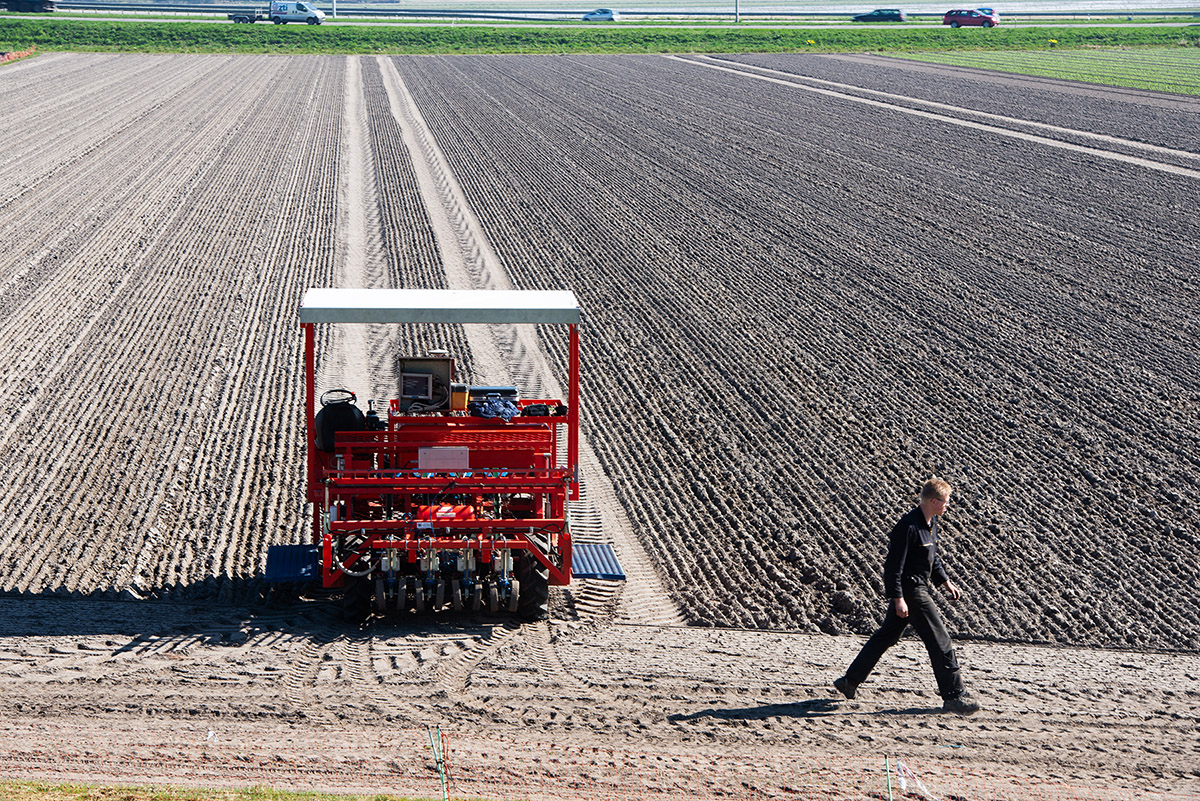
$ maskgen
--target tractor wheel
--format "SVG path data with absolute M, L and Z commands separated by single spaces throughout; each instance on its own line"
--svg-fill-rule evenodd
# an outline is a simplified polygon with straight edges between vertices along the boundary
M 457 612 L 463 610 L 463 599 L 461 582 L 457 579 L 451 581 L 451 605 L 453 610 Z
M 342 602 L 342 617 L 348 622 L 361 622 L 370 616 L 371 608 L 371 589 L 366 579 L 346 577 Z
M 423 612 L 425 609 L 425 590 L 423 586 L 418 583 L 414 593 L 414 609 L 418 612 Z
M 508 610 L 511 614 L 517 612 L 521 589 L 521 585 L 519 579 L 513 578 L 511 582 L 509 599 L 508 600 Z
M 494 613 L 499 612 L 500 607 L 498 587 L 494 583 L 488 585 L 488 606 L 490 611 Z
M 380 577 L 375 580 L 374 605 L 375 611 L 382 613 L 386 612 L 387 608 L 387 602 L 384 578 Z
M 519 582 L 520 596 L 515 610 L 519 618 L 529 621 L 540 620 L 549 617 L 549 571 L 528 553 L 522 553 L 518 561 L 515 569 L 516 579 L 514 586 Z
M 446 588 L 444 579 L 439 578 L 436 582 L 435 587 L 434 602 L 432 608 L 435 612 L 443 609 L 445 602 L 445 596 Z
M 483 589 L 481 584 L 477 582 L 473 588 L 472 597 L 472 610 L 477 612 L 482 609 Z

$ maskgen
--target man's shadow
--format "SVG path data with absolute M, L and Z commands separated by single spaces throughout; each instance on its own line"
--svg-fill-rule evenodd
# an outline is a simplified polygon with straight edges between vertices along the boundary
M 828 716 L 836 712 L 839 703 L 833 699 L 813 699 L 813 700 L 771 704 L 753 707 L 739 708 L 716 708 L 703 710 L 689 714 L 674 714 L 667 717 L 669 722 L 684 722 L 698 720 L 704 718 L 712 718 L 720 720 L 760 720 L 775 717 L 794 717 L 798 718 Z
M 754 707 L 736 708 L 716 708 L 703 710 L 689 714 L 675 714 L 666 716 L 668 721 L 676 723 L 709 718 L 720 720 L 760 720 L 776 717 L 811 718 L 831 716 L 845 711 L 841 708 L 848 702 L 834 698 L 822 698 L 803 701 L 763 705 Z M 943 714 L 943 708 L 939 707 L 914 707 L 871 710 L 870 714 L 897 716 L 909 716 Z

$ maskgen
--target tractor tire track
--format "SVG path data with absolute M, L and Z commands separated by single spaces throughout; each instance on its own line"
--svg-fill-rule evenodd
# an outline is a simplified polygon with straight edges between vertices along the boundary
M 1200 154 L 1075 129 L 1035 122 L 897 94 L 864 89 L 847 84 L 806 77 L 754 65 L 746 65 L 705 56 L 692 57 L 666 56 L 671 59 L 699 64 L 717 70 L 724 70 L 802 90 L 825 94 L 836 98 L 874 105 L 953 124 L 976 128 L 996 135 L 1007 136 L 1038 144 L 1075 151 L 1100 158 L 1110 159 L 1194 179 L 1200 179 Z M 1071 143 L 1071 139 L 1084 141 L 1088 144 Z

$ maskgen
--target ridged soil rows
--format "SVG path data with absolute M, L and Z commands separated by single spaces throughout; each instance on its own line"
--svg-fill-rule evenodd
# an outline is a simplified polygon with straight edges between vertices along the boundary
M 13 418 L 4 443 L 5 468 L 21 480 L 9 483 L 0 501 L 10 522 L 3 535 L 4 589 L 27 592 L 131 590 L 231 597 L 239 581 L 260 571 L 267 544 L 294 538 L 299 479 L 287 466 L 302 458 L 291 431 L 300 415 L 299 347 L 294 315 L 303 285 L 321 282 L 331 263 L 335 174 L 325 154 L 338 149 L 340 97 L 339 59 L 313 59 L 291 64 L 269 58 L 179 57 L 150 59 L 144 70 L 111 74 L 120 103 L 107 103 L 106 70 L 112 59 L 98 56 L 58 60 L 49 65 L 44 80 L 70 82 L 81 61 L 96 63 L 92 94 L 66 90 L 41 115 L 94 118 L 50 158 L 22 153 L 15 170 L 0 172 L 12 220 L 46 211 L 42 227 L 11 226 L 0 274 L 12 313 L 5 316 L 6 399 Z M 22 92 L 44 103 L 43 85 L 19 84 L 4 94 L 20 109 Z
M 446 280 L 398 105 L 401 78 L 515 287 L 575 289 L 585 303 L 585 430 L 632 521 L 690 622 L 835 632 L 869 630 L 879 618 L 884 535 L 924 476 L 942 473 L 959 488 L 946 527 L 946 558 L 969 598 L 946 611 L 956 635 L 1084 644 L 1196 648 L 1197 613 L 1187 591 L 1197 582 L 1197 416 L 1195 179 L 1129 162 L 1130 155 L 1194 169 L 1197 108 L 1185 98 L 1005 77 L 970 80 L 963 71 L 858 57 L 753 56 L 719 62 L 751 73 L 750 62 L 794 77 L 790 86 L 712 69 L 710 61 L 641 57 L 360 58 L 353 72 L 344 58 L 58 55 L 0 76 L 0 113 L 12 123 L 0 175 L 0 238 L 0 407 L 6 424 L 0 436 L 3 589 L 28 593 L 124 591 L 231 597 L 255 584 L 268 544 L 300 537 L 300 353 L 295 311 L 304 287 L 350 281 L 338 262 L 348 91 L 358 93 L 366 189 L 357 198 L 373 256 L 359 280 L 382 286 L 442 286 Z M 472 360 L 462 332 L 437 330 L 375 341 L 368 360 L 379 368 L 403 353 L 444 345 Z M 560 337 L 542 340 L 551 361 L 564 361 Z
M 879 618 L 884 535 L 923 477 L 940 473 L 959 486 L 944 545 L 950 565 L 969 598 L 947 612 L 959 636 L 1193 648 L 1196 614 L 1183 589 L 1195 576 L 1195 531 L 1196 357 L 1185 344 L 1198 289 L 1186 266 L 1196 262 L 1196 220 L 1185 213 L 1196 180 L 972 128 L 653 57 L 505 58 L 395 59 L 517 285 L 576 288 L 587 309 L 587 430 L 681 606 L 695 622 L 868 631 Z M 1101 115 L 1096 102 L 1067 88 L 1058 90 L 1057 125 L 1084 128 Z M 988 86 L 989 103 L 1017 110 L 1021 86 L 999 86 Z M 905 73 L 906 93 L 935 95 L 934 75 Z M 770 63 L 805 71 L 813 60 L 776 57 Z M 1197 111 L 1171 107 L 1178 131 Z M 988 105 L 966 93 L 960 108 Z

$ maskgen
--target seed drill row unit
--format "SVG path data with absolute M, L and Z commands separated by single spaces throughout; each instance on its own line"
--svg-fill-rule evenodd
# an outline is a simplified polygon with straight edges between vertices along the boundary
M 569 585 L 576 556 L 575 576 L 623 578 L 609 546 L 589 543 L 573 554 L 568 507 L 579 495 L 579 304 L 570 291 L 507 291 L 308 289 L 299 309 L 304 338 L 306 403 L 307 499 L 312 509 L 312 545 L 273 546 L 268 553 L 267 581 L 319 580 L 324 588 L 341 588 L 351 613 L 458 610 L 508 611 L 528 620 L 547 615 L 549 586 Z M 455 359 L 443 351 L 399 359 L 397 396 L 377 410 L 372 400 L 364 414 L 351 389 L 335 389 L 316 395 L 316 325 L 337 324 L 558 324 L 568 326 L 568 397 L 525 399 L 511 386 L 468 386 L 457 381 Z

